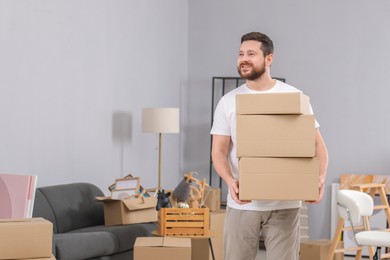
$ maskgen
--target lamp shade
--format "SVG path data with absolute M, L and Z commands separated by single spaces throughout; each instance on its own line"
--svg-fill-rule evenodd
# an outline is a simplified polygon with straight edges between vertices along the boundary
M 180 126 L 179 113 L 179 108 L 144 108 L 142 112 L 142 132 L 147 133 L 179 133 Z

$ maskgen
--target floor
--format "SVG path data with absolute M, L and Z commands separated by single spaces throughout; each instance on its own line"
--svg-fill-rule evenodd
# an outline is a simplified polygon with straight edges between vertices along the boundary
M 263 250 L 259 250 L 259 252 L 256 258 L 256 260 L 266 260 L 265 255 L 265 251 Z M 344 260 L 351 260 L 355 259 L 355 257 L 344 257 Z M 367 258 L 361 258 L 364 259 L 369 259 Z

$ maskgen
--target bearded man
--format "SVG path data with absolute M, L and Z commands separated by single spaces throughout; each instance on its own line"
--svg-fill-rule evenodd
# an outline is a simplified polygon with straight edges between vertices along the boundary
M 240 94 L 252 94 L 296 92 L 302 92 L 294 87 L 272 78 L 270 72 L 271 65 L 273 61 L 274 46 L 272 41 L 267 35 L 257 32 L 252 32 L 242 36 L 237 61 L 237 69 L 240 76 L 247 81 L 242 85 L 223 96 L 217 106 L 211 131 L 212 137 L 212 158 L 214 167 L 219 175 L 224 181 L 228 188 L 226 215 L 224 229 L 224 260 L 254 260 L 258 252 L 259 244 L 259 233 L 263 236 L 266 249 L 266 258 L 270 260 L 298 260 L 300 240 L 299 227 L 299 213 L 302 201 L 264 201 L 260 200 L 244 201 L 239 199 L 238 162 L 236 155 L 236 112 L 235 95 Z M 318 203 L 322 199 L 328 162 L 327 149 L 319 130 L 319 123 L 315 121 L 316 132 L 315 143 L 315 155 L 318 159 L 320 164 L 319 196 L 317 200 L 308 203 Z

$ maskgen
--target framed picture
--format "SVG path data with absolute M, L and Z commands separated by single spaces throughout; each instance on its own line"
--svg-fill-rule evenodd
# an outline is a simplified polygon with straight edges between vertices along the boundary
M 144 188 L 144 187 L 140 185 L 140 181 L 139 177 L 135 177 L 131 174 L 129 174 L 124 177 L 124 178 L 117 179 L 114 184 L 111 184 L 108 188 L 111 193 L 114 190 L 118 190 L 122 188 L 120 187 L 126 187 L 123 189 L 127 189 L 129 188 L 125 186 L 130 185 L 130 187 L 135 187 L 135 183 L 131 181 L 128 182 L 126 182 L 130 179 L 138 179 L 138 188 L 137 192 L 140 194 L 143 194 L 144 197 L 150 197 L 149 190 L 145 189 Z M 119 183 L 117 187 L 117 185 L 119 179 Z
M 115 190 L 121 190 L 134 189 L 139 190 L 140 182 L 139 177 L 128 177 L 126 178 L 116 179 L 115 182 Z
M 137 190 L 138 189 L 123 189 L 117 190 L 115 189 L 111 191 L 111 198 L 114 199 L 120 200 L 129 198 L 134 195 L 138 193 Z

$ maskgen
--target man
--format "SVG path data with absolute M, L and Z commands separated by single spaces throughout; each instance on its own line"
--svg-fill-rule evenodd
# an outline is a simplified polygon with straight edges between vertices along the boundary
M 227 201 L 226 217 L 224 231 L 224 260 L 254 260 L 258 252 L 260 231 L 265 238 L 266 256 L 267 260 L 299 260 L 299 212 L 301 205 L 301 201 L 244 201 L 239 199 L 238 162 L 236 155 L 236 115 L 235 94 L 299 92 L 296 88 L 271 78 L 270 69 L 273 59 L 273 42 L 267 35 L 257 32 L 251 32 L 241 37 L 241 44 L 238 55 L 237 68 L 241 77 L 246 80 L 246 83 L 226 94 L 219 102 L 215 112 L 214 121 L 211 132 L 213 136 L 212 153 L 213 164 L 216 170 L 227 186 L 229 191 Z M 319 125 L 316 121 L 315 156 L 319 159 L 320 167 L 319 196 L 317 200 L 309 203 L 317 203 L 322 199 L 328 162 L 327 149 L 318 129 Z

